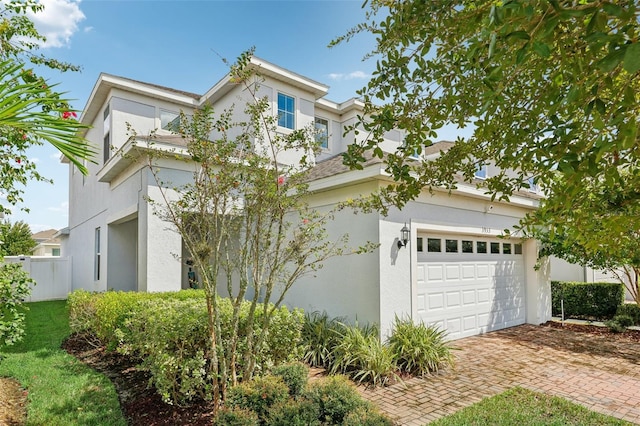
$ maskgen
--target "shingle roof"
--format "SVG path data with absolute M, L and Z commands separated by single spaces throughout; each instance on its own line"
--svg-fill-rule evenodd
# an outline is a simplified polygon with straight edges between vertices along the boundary
M 49 240 L 53 238 L 55 234 L 57 234 L 58 230 L 54 229 L 49 229 L 32 234 L 32 238 L 38 242 L 43 242 Z

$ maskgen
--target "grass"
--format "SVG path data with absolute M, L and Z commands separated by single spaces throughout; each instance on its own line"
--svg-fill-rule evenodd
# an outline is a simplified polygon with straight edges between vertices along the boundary
M 68 354 L 60 347 L 64 338 L 69 335 L 68 315 L 64 301 L 29 303 L 26 322 L 26 335 L 23 341 L 0 352 L 0 376 L 16 378 L 28 392 L 28 404 L 27 425 L 97 425 L 104 426 L 127 425 L 120 409 L 116 392 L 111 382 L 104 376 L 87 367 Z
M 538 393 L 517 387 L 503 393 L 483 400 L 451 415 L 440 419 L 430 424 L 430 426 L 487 425 L 517 425 L 521 426 L 548 425 L 556 425 L 560 426 L 571 425 L 579 426 L 622 425 L 631 425 L 631 423 L 609 416 L 595 412 L 561 398 Z

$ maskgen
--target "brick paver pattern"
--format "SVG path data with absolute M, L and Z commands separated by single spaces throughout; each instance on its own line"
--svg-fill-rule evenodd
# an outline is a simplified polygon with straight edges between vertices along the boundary
M 423 425 L 486 398 L 503 392 L 518 385 L 531 390 L 561 397 L 584 406 L 595 411 L 640 424 L 640 344 L 632 341 L 613 341 L 605 336 L 591 335 L 542 326 L 524 325 L 452 342 L 456 359 L 455 368 L 426 378 L 413 378 L 385 388 L 367 389 L 360 387 L 359 391 L 367 399 L 373 402 L 400 425 L 414 426 Z

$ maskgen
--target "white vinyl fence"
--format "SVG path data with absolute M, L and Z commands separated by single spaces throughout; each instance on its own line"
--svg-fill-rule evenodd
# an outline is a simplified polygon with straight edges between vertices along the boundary
M 71 257 L 33 256 L 8 256 L 3 259 L 7 263 L 21 263 L 24 270 L 28 272 L 31 277 L 36 283 L 32 288 L 31 296 L 26 299 L 29 302 L 66 299 L 71 290 Z

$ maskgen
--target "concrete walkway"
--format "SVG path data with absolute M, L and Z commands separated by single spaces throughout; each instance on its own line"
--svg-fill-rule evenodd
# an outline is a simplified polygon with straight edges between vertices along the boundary
M 561 397 L 599 412 L 640 424 L 640 343 L 629 341 L 612 341 L 604 336 L 585 334 L 543 326 L 524 325 L 452 342 L 459 350 L 455 350 L 456 366 L 454 370 L 423 379 L 416 378 L 385 388 L 369 389 L 359 388 L 362 395 L 377 405 L 401 425 L 416 426 L 422 425 L 516 386 Z

